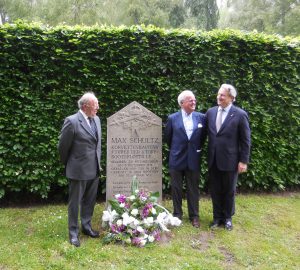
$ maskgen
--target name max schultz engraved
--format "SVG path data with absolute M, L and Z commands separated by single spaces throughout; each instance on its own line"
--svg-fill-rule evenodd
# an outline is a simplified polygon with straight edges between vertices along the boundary
M 116 194 L 121 194 L 130 195 L 130 183 L 135 175 L 139 184 L 139 188 L 144 188 L 150 191 L 159 191 L 161 198 L 162 191 L 162 122 L 160 118 L 138 103 L 134 101 L 115 114 L 108 118 L 107 125 L 107 171 L 106 200 L 111 199 Z

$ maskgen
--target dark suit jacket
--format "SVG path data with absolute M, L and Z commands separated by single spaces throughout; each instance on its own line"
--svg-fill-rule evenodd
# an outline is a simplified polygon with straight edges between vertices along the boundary
M 236 106 L 232 105 L 225 120 L 222 125 L 218 133 L 216 130 L 216 119 L 218 110 L 218 106 L 209 109 L 206 114 L 208 133 L 208 166 L 211 167 L 215 158 L 218 169 L 222 171 L 233 171 L 237 170 L 238 162 L 249 163 L 250 149 L 250 132 L 248 116 L 246 112 Z
M 205 119 L 205 115 L 198 112 L 193 112 L 192 116 L 193 120 L 193 132 L 189 141 L 185 130 L 181 111 L 169 115 L 165 129 L 165 140 L 168 145 L 170 150 L 169 157 L 169 169 L 179 170 L 183 170 L 188 169 L 194 171 L 200 171 L 200 158 L 202 147 L 206 136 L 205 129 L 206 122 Z
M 60 134 L 58 148 L 61 162 L 65 165 L 66 173 L 66 178 L 77 180 L 93 180 L 97 175 L 100 167 L 101 145 L 101 128 L 100 119 L 96 115 L 94 119 L 97 127 L 98 139 L 94 136 L 83 115 L 78 111 L 77 113 L 66 118 L 65 120 Z

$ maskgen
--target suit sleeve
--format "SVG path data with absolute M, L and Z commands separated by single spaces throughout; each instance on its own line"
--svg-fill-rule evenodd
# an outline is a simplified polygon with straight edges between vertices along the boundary
M 72 146 L 73 139 L 74 135 L 74 127 L 70 120 L 67 118 L 66 118 L 63 125 L 59 138 L 58 148 L 60 159 L 61 162 L 65 165 L 66 165 L 69 157 L 69 153 Z
M 240 142 L 239 143 L 240 149 L 239 153 L 240 151 L 239 161 L 245 163 L 249 163 L 250 151 L 251 140 L 250 137 L 251 131 L 250 131 L 248 115 L 244 112 L 241 117 L 241 119 L 239 125 L 239 138 Z
M 207 137 L 207 118 L 206 114 L 201 116 L 202 117 L 203 129 L 202 127 L 201 138 L 201 148 L 203 148 L 205 142 Z
M 172 121 L 170 117 L 170 115 L 167 120 L 166 127 L 165 125 L 164 139 L 170 149 L 171 146 L 172 134 Z

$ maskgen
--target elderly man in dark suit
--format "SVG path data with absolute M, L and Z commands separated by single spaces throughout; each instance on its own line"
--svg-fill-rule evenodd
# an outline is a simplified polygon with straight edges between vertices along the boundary
M 61 161 L 65 166 L 65 172 L 69 182 L 68 220 L 69 234 L 70 243 L 76 247 L 80 246 L 79 236 L 78 215 L 80 209 L 81 226 L 83 234 L 87 235 L 94 238 L 99 237 L 99 232 L 92 230 L 91 221 L 95 205 L 99 179 L 99 174 L 101 150 L 101 130 L 100 119 L 96 114 L 99 108 L 97 99 L 92 92 L 88 92 L 81 97 L 78 102 L 79 111 L 75 114 L 67 117 L 65 120 L 60 134 L 58 148 Z
M 235 211 L 235 196 L 238 174 L 246 172 L 250 154 L 250 132 L 248 116 L 246 112 L 232 104 L 237 95 L 236 89 L 232 85 L 226 84 L 222 84 L 218 92 L 217 99 L 218 106 L 209 109 L 206 114 L 207 119 L 208 137 L 208 156 L 209 178 L 213 209 L 213 222 L 210 228 L 215 228 L 224 224 L 226 230 L 233 230 L 232 217 Z
M 198 228 L 200 226 L 199 219 L 199 183 L 200 161 L 201 149 L 205 139 L 205 115 L 195 111 L 196 105 L 196 100 L 194 94 L 188 90 L 184 90 L 178 97 L 178 103 L 181 108 L 181 111 L 169 115 L 165 129 L 165 139 L 170 149 L 169 158 L 169 170 L 171 178 L 171 184 L 173 204 L 173 215 L 181 219 L 183 214 L 182 208 L 183 186 L 183 182 L 185 179 L 187 192 L 188 214 L 193 226 Z

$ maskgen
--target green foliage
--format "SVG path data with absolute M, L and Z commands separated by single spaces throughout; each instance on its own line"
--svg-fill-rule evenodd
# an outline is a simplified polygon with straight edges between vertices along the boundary
M 221 18 L 219 22 L 220 29 L 228 27 L 238 29 L 250 31 L 256 29 L 257 31 L 272 34 L 277 33 L 285 36 L 288 35 L 300 35 L 300 29 L 299 19 L 300 13 L 300 0 L 249 0 L 226 0 L 227 5 L 220 8 L 221 12 Z
M 0 16 L 3 17 L 2 21 L 12 22 L 17 19 L 21 19 L 29 21 L 37 21 L 54 26 L 63 23 L 70 25 L 77 25 L 82 24 L 91 26 L 96 24 L 103 25 L 125 25 L 129 26 L 135 24 L 154 25 L 158 27 L 169 28 L 173 27 L 176 28 L 180 27 L 195 28 L 209 30 L 217 26 L 218 16 L 218 8 L 215 0 L 190 0 L 186 1 L 178 0 L 71 0 L 67 1 L 55 0 L 3 0 L 0 4 Z
M 286 39 L 254 33 L 244 33 L 229 30 L 223 31 L 201 32 L 179 30 L 169 31 L 152 27 L 78 27 L 66 27 L 46 28 L 41 25 L 18 22 L 13 25 L 0 26 L 0 92 L 1 109 L 0 114 L 0 197 L 5 192 L 15 191 L 19 192 L 28 191 L 46 197 L 53 186 L 66 186 L 66 180 L 63 174 L 63 169 L 58 160 L 57 146 L 59 133 L 65 117 L 77 111 L 77 100 L 86 90 L 93 90 L 98 97 L 103 129 L 103 148 L 102 165 L 103 171 L 100 176 L 101 190 L 105 193 L 106 118 L 135 100 L 162 118 L 164 123 L 169 114 L 178 110 L 177 97 L 181 90 L 188 88 L 193 90 L 199 102 L 198 109 L 203 112 L 215 104 L 216 93 L 221 83 L 228 82 L 236 86 L 238 90 L 238 104 L 249 113 L 252 132 L 252 156 L 249 172 L 241 176 L 239 186 L 244 189 L 281 190 L 299 185 L 299 152 L 299 39 Z M 167 168 L 167 147 L 163 144 L 163 191 L 168 191 L 170 186 Z M 200 188 L 206 190 L 207 167 L 204 152 Z
M 135 191 L 139 189 L 138 187 L 138 183 L 137 178 L 136 176 L 133 176 L 133 178 L 131 182 L 131 194 L 135 194 Z
M 189 11 L 192 15 L 192 16 L 196 18 L 196 24 L 197 28 L 208 30 L 211 30 L 217 28 L 217 24 L 219 19 L 219 12 L 216 0 L 186 0 L 184 4 L 188 7 Z

